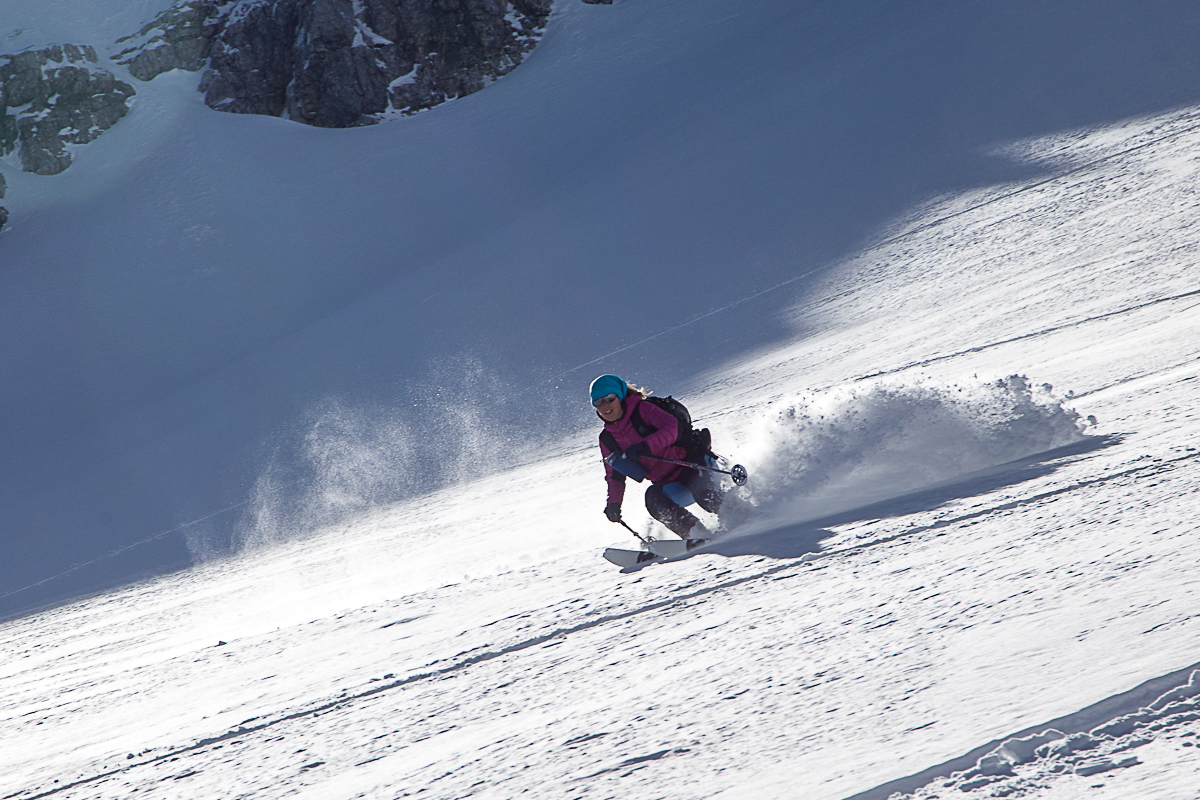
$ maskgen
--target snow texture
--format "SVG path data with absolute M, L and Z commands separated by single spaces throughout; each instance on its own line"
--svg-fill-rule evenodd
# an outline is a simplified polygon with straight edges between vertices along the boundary
M 50 178 L 2 164 L 12 218 L 0 234 L 5 447 L 0 458 L 0 795 L 13 800 L 95 798 L 729 798 L 1194 798 L 1197 779 L 1200 516 L 1200 293 L 1193 277 L 1200 246 L 1200 62 L 1194 58 L 1200 10 L 1189 2 L 813 3 L 790 0 L 617 0 L 611 5 L 559 2 L 539 48 L 504 81 L 432 112 L 356 130 L 315 130 L 273 119 L 212 113 L 179 74 L 146 83 L 129 115 Z M 751 481 L 730 495 L 716 543 L 682 557 L 621 572 L 599 552 L 634 540 L 607 520 L 588 381 L 606 371 L 683 399 L 723 454 L 747 465 Z M 0 0 L 11 50 L 136 31 L 168 3 Z M 625 515 L 638 530 L 654 529 L 632 490 Z
M 726 510 L 731 525 L 742 526 L 746 506 L 777 521 L 810 518 L 865 505 L 943 483 L 977 471 L 1080 441 L 1083 427 L 1077 413 L 1060 405 L 1048 385 L 1033 389 L 1024 377 L 1015 375 L 989 382 L 965 381 L 956 385 L 875 381 L 789 400 L 780 399 L 758 414 L 739 453 L 755 477 L 754 483 L 737 494 L 743 508 Z

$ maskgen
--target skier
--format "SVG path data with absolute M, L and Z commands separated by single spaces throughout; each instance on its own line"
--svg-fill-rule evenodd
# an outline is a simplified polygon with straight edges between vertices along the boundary
M 711 534 L 699 519 L 684 507 L 694 502 L 709 513 L 718 512 L 723 498 L 709 471 L 668 463 L 657 458 L 703 464 L 708 457 L 709 442 L 707 429 L 695 437 L 688 424 L 680 442 L 682 422 L 674 414 L 647 398 L 649 393 L 615 375 L 607 374 L 594 379 L 590 387 L 591 402 L 605 426 L 600 436 L 600 449 L 605 462 L 608 502 L 603 513 L 613 523 L 622 523 L 621 510 L 627 476 L 639 482 L 648 477 L 652 484 L 644 495 L 649 514 L 685 540 L 709 539 Z

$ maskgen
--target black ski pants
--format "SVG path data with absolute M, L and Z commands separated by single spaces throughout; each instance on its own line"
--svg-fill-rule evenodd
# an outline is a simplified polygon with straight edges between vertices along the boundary
M 693 527 L 699 522 L 698 518 L 686 509 L 675 502 L 664 492 L 663 485 L 653 484 L 647 490 L 645 494 L 646 507 L 651 516 L 681 537 L 686 538 Z M 690 491 L 700 508 L 711 513 L 718 513 L 723 498 L 722 492 L 714 483 L 711 471 L 689 468 L 674 482 L 682 485 Z

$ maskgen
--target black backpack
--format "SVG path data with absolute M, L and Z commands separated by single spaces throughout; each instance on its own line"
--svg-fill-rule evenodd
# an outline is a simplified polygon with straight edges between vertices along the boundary
M 711 445 L 711 434 L 708 428 L 696 430 L 693 426 L 689 411 L 682 403 L 671 396 L 664 397 L 648 396 L 643 398 L 643 402 L 648 402 L 672 414 L 678 421 L 678 436 L 672 445 L 684 448 L 686 452 L 685 460 L 696 462 L 709 453 Z M 658 428 L 644 421 L 636 405 L 629 420 L 640 437 L 644 438 L 656 432 Z M 601 442 L 611 451 L 620 451 L 614 436 L 606 429 L 600 435 Z

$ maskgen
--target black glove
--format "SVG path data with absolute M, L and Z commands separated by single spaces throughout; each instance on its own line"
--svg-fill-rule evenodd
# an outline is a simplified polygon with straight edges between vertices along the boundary
M 621 505 L 613 503 L 606 506 L 603 512 L 610 522 L 617 523 L 621 522 Z
M 625 450 L 623 454 L 624 458 L 631 461 L 636 461 L 648 452 L 648 445 L 644 442 L 638 442 Z

